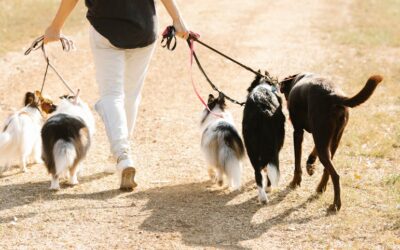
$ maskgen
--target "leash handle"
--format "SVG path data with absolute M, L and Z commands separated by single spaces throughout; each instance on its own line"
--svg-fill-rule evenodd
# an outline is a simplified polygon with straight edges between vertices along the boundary
M 175 50 L 175 49 L 177 45 L 176 32 L 174 27 L 172 26 L 168 26 L 164 31 L 162 34 L 163 39 L 162 37 L 161 46 L 164 48 L 166 48 L 171 51 Z M 172 42 L 172 47 L 171 45 Z
M 44 45 L 44 35 L 39 37 L 34 40 L 29 48 L 25 51 L 24 55 L 29 55 L 31 52 L 40 48 L 45 52 Z M 74 49 L 76 49 L 72 40 L 63 35 L 61 35 L 60 40 L 59 38 L 63 51 L 68 52 Z M 47 56 L 45 53 L 45 57 L 47 58 Z
M 29 55 L 31 52 L 36 50 L 41 49 L 45 60 L 47 65 L 45 71 L 41 88 L 40 94 L 42 94 L 46 80 L 49 66 L 52 70 L 53 70 L 64 85 L 74 96 L 76 94 L 75 93 L 61 75 L 51 63 L 49 58 L 46 52 L 44 42 L 44 35 L 43 35 L 34 40 L 29 48 L 25 51 L 24 55 Z M 75 48 L 74 44 L 72 40 L 61 34 L 60 41 L 63 51 L 68 52 L 75 49 Z

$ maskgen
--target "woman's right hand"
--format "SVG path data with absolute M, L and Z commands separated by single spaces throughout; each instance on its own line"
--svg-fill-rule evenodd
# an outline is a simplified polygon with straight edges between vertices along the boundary
M 44 44 L 46 44 L 50 42 L 60 41 L 61 34 L 61 30 L 53 27 L 51 26 L 49 26 L 46 30 L 44 36 Z

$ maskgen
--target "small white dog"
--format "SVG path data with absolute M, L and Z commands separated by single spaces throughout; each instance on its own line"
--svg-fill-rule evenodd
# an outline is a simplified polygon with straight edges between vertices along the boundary
M 87 104 L 82 101 L 78 96 L 63 96 L 60 103 L 52 116 L 47 120 L 42 129 L 42 133 L 43 153 L 42 157 L 50 174 L 52 175 L 50 190 L 56 190 L 60 189 L 59 178 L 64 175 L 69 176 L 69 184 L 74 185 L 78 184 L 77 176 L 80 168 L 80 164 L 88 152 L 91 142 L 92 137 L 95 131 L 95 125 L 94 118 Z
M 229 186 L 233 191 L 239 189 L 241 185 L 242 164 L 242 160 L 244 156 L 244 145 L 234 125 L 233 119 L 231 115 L 228 111 L 225 111 L 225 99 L 223 95 L 221 95 L 217 98 L 210 94 L 208 101 L 208 107 L 215 114 L 211 114 L 206 108 L 203 112 L 201 124 L 203 133 L 202 132 L 201 148 L 205 155 L 209 167 L 208 172 L 211 179 L 217 182 L 220 187 L 223 183 L 223 177 L 226 176 Z
M 18 161 L 22 172 L 28 171 L 26 167 L 29 160 L 33 160 L 33 163 L 41 163 L 41 146 L 40 131 L 43 121 L 42 115 L 40 110 L 34 93 L 28 92 L 25 95 L 24 104 L 24 108 L 11 115 L 6 121 L 0 134 L 0 167 L 0 173 L 6 170 L 14 162 Z

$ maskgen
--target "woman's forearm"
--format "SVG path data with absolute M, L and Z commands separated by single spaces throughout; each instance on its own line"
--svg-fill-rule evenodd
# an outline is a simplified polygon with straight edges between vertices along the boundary
M 177 21 L 182 18 L 181 17 L 180 12 L 176 4 L 175 0 L 161 0 L 161 1 L 165 7 L 167 11 L 171 17 L 174 21 Z
M 44 43 L 52 42 L 57 41 L 60 39 L 60 34 L 62 27 L 63 27 L 66 20 L 71 13 L 74 8 L 79 0 L 62 0 L 60 4 L 59 8 L 51 24 L 50 25 L 46 30 L 44 36 Z
M 73 10 L 79 0 L 62 0 L 60 4 L 59 8 L 51 24 L 52 27 L 60 30 L 63 26 L 66 20 Z
M 161 0 L 167 11 L 171 17 L 173 21 L 173 24 L 177 32 L 177 35 L 185 39 L 187 39 L 189 35 L 189 32 L 183 19 L 180 12 L 175 0 Z

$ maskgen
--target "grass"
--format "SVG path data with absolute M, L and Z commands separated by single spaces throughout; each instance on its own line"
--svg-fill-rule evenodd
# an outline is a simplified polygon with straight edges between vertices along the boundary
M 399 154 L 400 126 L 397 121 L 400 116 L 400 94 L 396 83 L 400 82 L 399 68 L 398 59 L 390 51 L 397 49 L 400 45 L 400 30 L 397 25 L 400 21 L 400 0 L 357 0 L 351 2 L 349 15 L 343 20 L 337 20 L 337 22 L 323 23 L 322 30 L 329 35 L 329 43 L 336 43 L 340 51 L 335 59 L 341 67 L 334 67 L 332 74 L 346 77 L 341 80 L 343 88 L 348 95 L 352 95 L 358 92 L 365 83 L 368 77 L 373 74 L 380 74 L 384 76 L 384 80 L 367 103 L 350 110 L 350 121 L 342 142 L 345 146 L 347 155 L 355 157 L 359 156 L 384 159 L 395 160 Z
M 30 45 L 33 39 L 43 34 L 44 31 L 50 23 L 57 10 L 60 1 L 36 0 L 15 0 L 11 1 L 5 0 L 0 0 L 0 56 L 10 51 L 20 50 L 24 46 Z M 81 2 L 74 11 L 67 22 L 65 32 L 67 34 L 76 30 L 84 24 L 85 20 L 85 8 L 82 0 Z
M 351 21 L 351 25 L 335 33 L 335 38 L 341 43 L 348 45 L 358 45 L 371 47 L 376 46 L 383 46 L 396 47 L 400 46 L 400 30 L 397 24 L 400 24 L 400 0 L 358 0 L 352 1 L 351 8 L 352 12 Z
M 369 76 L 375 74 L 380 74 L 384 76 L 384 80 L 377 89 L 373 96 L 364 104 L 350 110 L 350 120 L 344 134 L 338 154 L 334 161 L 342 177 L 345 201 L 351 201 L 356 210 L 346 216 L 340 215 L 342 220 L 351 231 L 356 231 L 366 227 L 373 228 L 377 233 L 382 235 L 382 242 L 381 247 L 390 249 L 399 247 L 400 242 L 397 236 L 400 229 L 400 211 L 398 207 L 400 203 L 400 164 L 400 125 L 397 120 L 400 115 L 400 93 L 397 86 L 400 81 L 398 58 L 398 54 L 391 52 L 398 50 L 400 43 L 400 30 L 397 26 L 400 22 L 400 0 L 357 0 L 351 2 L 347 18 L 329 23 L 324 23 L 321 28 L 327 36 L 328 46 L 336 47 L 337 55 L 333 56 L 338 65 L 325 71 L 329 74 L 339 77 L 338 81 L 342 83 L 342 87 L 349 96 L 358 92 L 364 85 Z M 365 248 L 363 241 L 352 240 L 351 248 Z M 382 227 L 376 226 L 376 221 L 382 221 Z M 365 221 L 365 218 L 374 218 L 370 221 Z

